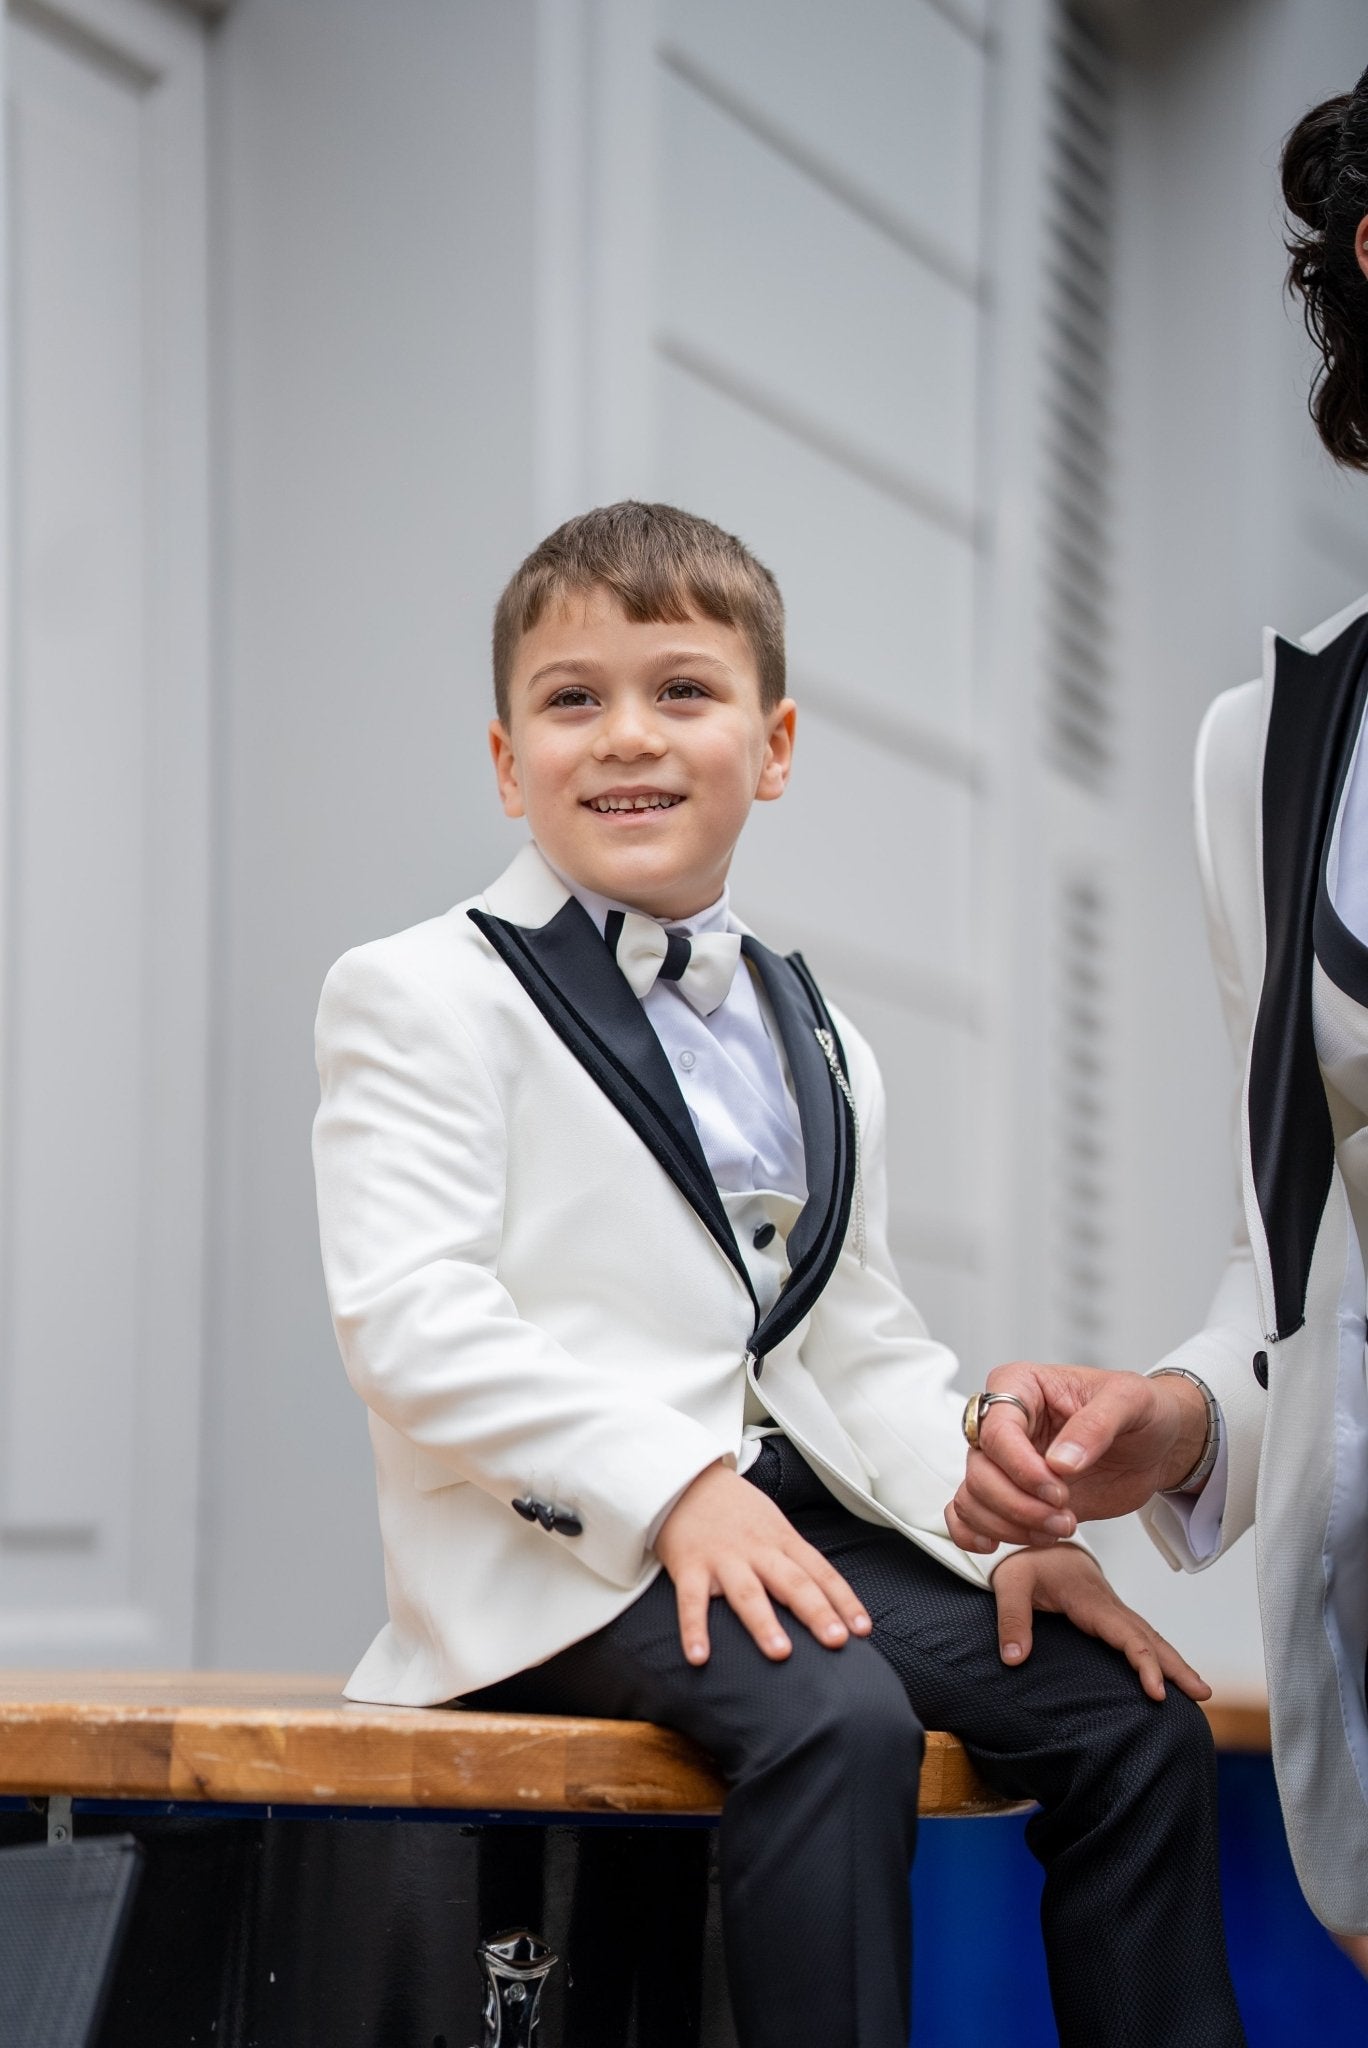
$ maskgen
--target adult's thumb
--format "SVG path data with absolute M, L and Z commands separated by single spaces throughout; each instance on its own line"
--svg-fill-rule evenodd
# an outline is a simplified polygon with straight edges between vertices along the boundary
M 1077 1475 L 1089 1469 L 1135 1421 L 1130 1390 L 1119 1383 L 1114 1387 L 1102 1385 L 1061 1429 L 1045 1454 L 1050 1467 L 1065 1477 Z

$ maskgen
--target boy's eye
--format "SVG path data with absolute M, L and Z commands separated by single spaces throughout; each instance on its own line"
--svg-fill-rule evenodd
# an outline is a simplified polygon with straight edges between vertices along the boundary
M 549 701 L 549 707 L 580 708 L 593 702 L 591 694 L 584 686 L 567 686 L 555 693 Z
M 665 685 L 661 695 L 667 699 L 677 701 L 703 697 L 706 693 L 697 683 L 690 679 L 681 677 L 673 679 Z

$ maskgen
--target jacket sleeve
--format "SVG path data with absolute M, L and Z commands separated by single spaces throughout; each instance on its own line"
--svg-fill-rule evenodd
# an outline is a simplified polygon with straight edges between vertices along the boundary
M 1226 1450 L 1226 1489 L 1217 1548 L 1199 1559 L 1188 1543 L 1184 1517 L 1161 1495 L 1140 1512 L 1152 1540 L 1174 1569 L 1199 1570 L 1223 1555 L 1253 1523 L 1267 1399 L 1252 1365 L 1264 1342 L 1242 1191 L 1243 1080 L 1261 981 L 1256 818 L 1258 783 L 1258 695 L 1254 686 L 1218 697 L 1203 723 L 1196 750 L 1195 809 L 1197 848 L 1210 950 L 1237 1073 L 1231 1132 L 1235 1167 L 1235 1223 L 1227 1259 L 1203 1329 L 1161 1360 L 1160 1365 L 1186 1367 L 1206 1383 L 1219 1403 Z
M 431 1458 L 505 1502 L 529 1495 L 575 1511 L 583 1533 L 538 1538 L 565 1544 L 584 1565 L 617 1586 L 635 1585 L 648 1562 L 645 1536 L 664 1505 L 727 1449 L 691 1418 L 571 1355 L 547 1331 L 523 1318 L 497 1274 L 509 1159 L 500 1101 L 473 1039 L 448 1001 L 397 971 L 377 947 L 362 947 L 337 962 L 324 985 L 315 1035 L 322 1098 L 313 1131 L 323 1267 L 340 1350 L 352 1385 L 370 1408 Z

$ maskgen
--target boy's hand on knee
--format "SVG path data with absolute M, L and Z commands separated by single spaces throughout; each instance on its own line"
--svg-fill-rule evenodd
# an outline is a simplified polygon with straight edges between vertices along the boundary
M 802 1539 L 778 1507 L 756 1487 L 719 1462 L 701 1472 L 680 1498 L 660 1529 L 654 1548 L 675 1586 L 683 1654 L 691 1664 L 703 1665 L 709 1657 L 708 1609 L 711 1596 L 723 1596 L 767 1657 L 777 1661 L 790 1656 L 792 1646 L 773 1609 L 776 1599 L 804 1623 L 823 1647 L 840 1649 L 852 1634 L 867 1636 L 873 1625 L 855 1594 L 822 1553 Z
M 991 1577 L 997 1602 L 999 1642 L 1004 1663 L 1019 1664 L 1031 1653 L 1033 1611 L 1064 1613 L 1079 1629 L 1120 1649 L 1137 1673 L 1147 1695 L 1160 1702 L 1164 1697 L 1166 1677 L 1196 1701 L 1211 1697 L 1211 1689 L 1177 1651 L 1140 1616 L 1120 1601 L 1094 1559 L 1077 1548 L 1063 1546 L 1046 1551 L 1020 1551 L 1003 1560 Z

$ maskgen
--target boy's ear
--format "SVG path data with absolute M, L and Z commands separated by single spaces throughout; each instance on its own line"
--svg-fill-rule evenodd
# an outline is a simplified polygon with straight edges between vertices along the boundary
M 765 754 L 755 794 L 758 801 L 775 800 L 784 793 L 791 770 L 795 740 L 797 708 L 793 700 L 785 698 L 770 715 Z
M 501 802 L 505 815 L 511 818 L 522 818 L 526 813 L 521 791 L 516 760 L 511 739 L 501 719 L 491 721 L 488 731 L 489 743 Z

